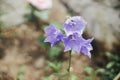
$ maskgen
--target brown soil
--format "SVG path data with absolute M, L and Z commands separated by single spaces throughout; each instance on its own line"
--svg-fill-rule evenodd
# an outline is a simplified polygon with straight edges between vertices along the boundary
M 25 69 L 23 73 L 23 80 L 44 80 L 45 76 L 48 76 L 52 74 L 54 72 L 48 71 L 46 71 L 45 68 L 48 65 L 46 64 L 45 64 L 48 59 L 47 58 L 47 48 L 43 47 L 39 44 L 38 39 L 39 36 L 43 36 L 43 32 L 35 30 L 35 26 L 31 24 L 21 24 L 23 25 L 16 26 L 9 28 L 1 33 L 0 40 L 0 80 L 18 80 L 19 74 L 20 76 L 20 71 L 21 67 L 25 66 Z M 77 54 L 74 54 L 72 58 L 72 67 L 71 74 L 77 75 L 79 79 L 77 80 L 83 80 L 83 78 L 85 75 L 85 71 L 83 70 L 83 66 L 86 65 L 90 65 L 88 64 L 92 61 L 85 56 Z M 67 53 L 66 52 L 64 56 L 67 56 L 65 60 L 63 60 L 63 64 L 62 71 L 64 71 L 67 69 L 68 65 L 68 57 Z M 59 78 L 55 76 L 53 76 L 54 78 L 54 80 L 66 80 L 66 76 L 64 79 Z

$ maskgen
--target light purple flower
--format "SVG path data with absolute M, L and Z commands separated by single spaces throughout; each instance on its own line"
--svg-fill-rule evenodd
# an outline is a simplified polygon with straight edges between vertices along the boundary
M 47 34 L 47 37 L 44 42 L 50 42 L 52 47 L 53 46 L 55 45 L 62 40 L 63 36 L 64 36 L 62 32 L 56 28 L 55 29 L 54 25 L 51 24 L 48 28 L 45 29 L 45 33 Z
M 91 57 L 90 50 L 92 50 L 92 47 L 90 43 L 92 42 L 93 38 L 91 39 L 86 40 L 81 36 L 80 36 L 76 33 L 72 34 L 74 35 L 70 35 L 64 38 L 63 37 L 63 41 L 65 49 L 64 50 L 65 52 L 70 50 L 77 51 L 75 52 L 80 53 L 81 52 L 89 57 Z
M 82 37 L 82 34 L 85 27 L 87 23 L 79 16 L 74 16 L 76 17 L 72 17 L 68 19 L 64 22 L 64 29 L 66 34 L 65 38 L 62 32 L 56 28 L 55 29 L 54 25 L 50 25 L 46 30 L 45 28 L 45 32 L 47 35 L 47 39 L 46 37 L 45 42 L 50 42 L 51 44 L 51 46 L 53 46 L 58 43 L 58 42 L 63 41 L 64 47 L 65 47 L 64 51 L 66 52 L 67 51 L 73 50 L 77 52 L 78 53 L 80 53 L 81 52 L 89 57 L 91 57 L 91 55 L 90 51 L 93 49 L 91 43 L 93 40 L 93 38 L 87 40 Z
M 77 52 L 77 53 L 81 53 L 80 52 L 82 45 L 80 44 L 83 44 L 83 40 L 81 36 L 80 38 L 77 33 L 72 34 L 74 35 L 70 35 L 64 38 L 63 39 L 64 47 L 65 47 L 64 51 L 67 52 L 65 51 L 73 50 Z
M 85 20 L 83 19 L 79 16 L 74 16 L 76 17 L 72 17 L 68 19 L 64 22 L 64 29 L 67 35 L 70 35 L 74 33 L 79 33 L 77 34 L 81 35 L 87 23 L 88 22 L 83 21 Z

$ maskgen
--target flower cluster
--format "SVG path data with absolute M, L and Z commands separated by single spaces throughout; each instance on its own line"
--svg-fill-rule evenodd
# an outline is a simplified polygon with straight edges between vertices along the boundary
M 77 52 L 78 53 L 80 53 L 81 52 L 89 57 L 91 57 L 91 55 L 90 51 L 93 49 L 90 43 L 92 42 L 93 38 L 87 40 L 82 37 L 82 34 L 85 27 L 87 23 L 79 16 L 74 16 L 76 17 L 72 17 L 66 20 L 63 25 L 65 33 L 66 33 L 66 36 L 58 29 L 54 27 L 55 26 L 51 24 L 48 28 L 45 29 L 45 33 L 47 34 L 47 39 L 46 37 L 45 42 L 47 42 L 51 43 L 51 46 L 53 46 L 57 44 L 58 42 L 62 41 L 64 45 L 65 49 L 64 50 L 65 52 L 71 50 L 73 50 Z

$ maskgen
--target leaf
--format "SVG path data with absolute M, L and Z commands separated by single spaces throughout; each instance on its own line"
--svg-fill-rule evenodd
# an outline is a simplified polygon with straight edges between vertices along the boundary
M 24 75 L 23 74 L 19 74 L 18 76 L 18 80 L 24 80 Z
M 39 42 L 42 47 L 49 46 L 49 43 L 44 42 L 45 37 L 41 36 L 38 38 L 38 40 Z
M 23 64 L 19 69 L 19 70 L 18 74 L 19 72 L 18 76 L 18 80 L 24 80 L 24 73 L 26 69 L 26 68 Z
M 110 62 L 109 62 L 106 67 L 107 69 L 108 67 L 108 69 L 113 67 L 115 63 L 114 61 Z
M 45 77 L 44 80 L 53 80 L 51 76 L 49 77 Z
M 59 62 L 48 62 L 50 61 L 47 62 L 48 66 L 49 66 L 55 70 L 55 71 L 59 72 L 62 66 L 63 65 Z
M 25 72 L 26 68 L 24 65 L 20 67 L 19 70 L 19 74 L 23 74 Z
M 109 58 L 115 60 L 119 60 L 119 56 L 117 55 L 113 55 L 112 53 L 108 52 L 107 51 L 106 56 Z
M 48 57 L 52 58 L 58 56 L 60 53 L 62 49 L 59 47 L 53 47 L 51 48 L 50 48 L 49 52 Z
M 113 55 L 109 52 L 107 52 L 106 55 L 108 58 L 113 58 Z
M 106 72 L 105 71 L 105 69 L 100 68 L 102 69 L 97 69 L 95 72 L 95 74 L 102 73 Z
M 35 15 L 44 21 L 47 21 L 48 20 L 50 11 L 49 10 L 39 11 L 36 10 L 35 13 Z
M 85 70 L 89 76 L 90 75 L 93 74 L 94 70 L 90 67 L 86 67 Z
M 78 80 L 77 76 L 73 75 L 72 76 L 71 80 Z

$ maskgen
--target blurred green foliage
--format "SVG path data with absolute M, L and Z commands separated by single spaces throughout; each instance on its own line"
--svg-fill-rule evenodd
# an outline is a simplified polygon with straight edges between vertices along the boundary
M 98 70 L 95 70 L 91 67 L 85 67 L 84 69 L 88 76 L 89 77 L 85 77 L 84 80 L 99 80 L 97 77 L 97 76 L 99 72 Z
M 24 73 L 26 69 L 26 68 L 23 64 L 19 69 L 18 76 L 18 80 L 24 80 Z
M 108 52 L 107 51 L 106 56 L 109 60 L 109 61 L 105 66 L 105 67 L 97 69 L 98 70 L 94 70 L 94 69 L 90 67 L 86 67 L 85 70 L 88 75 L 89 76 L 83 79 L 86 80 L 113 80 L 115 77 L 120 71 L 120 56 L 117 54 L 113 54 Z M 96 77 L 101 77 L 98 79 L 96 79 Z M 102 76 L 97 76 L 100 74 Z
M 56 46 L 49 49 L 48 57 L 50 58 L 53 58 L 59 56 L 62 50 L 59 46 Z
M 60 72 L 62 67 L 62 63 L 60 62 L 55 61 L 53 62 L 47 61 L 48 68 L 52 68 L 55 72 Z
M 38 41 L 41 47 L 48 47 L 46 46 L 50 47 L 50 44 L 45 42 L 44 43 L 45 37 L 41 36 L 38 38 Z
M 113 80 L 113 79 L 120 71 L 120 56 L 117 54 L 113 54 L 108 52 L 107 51 L 106 56 L 110 59 L 105 68 L 103 68 L 103 78 L 102 76 L 100 80 Z

